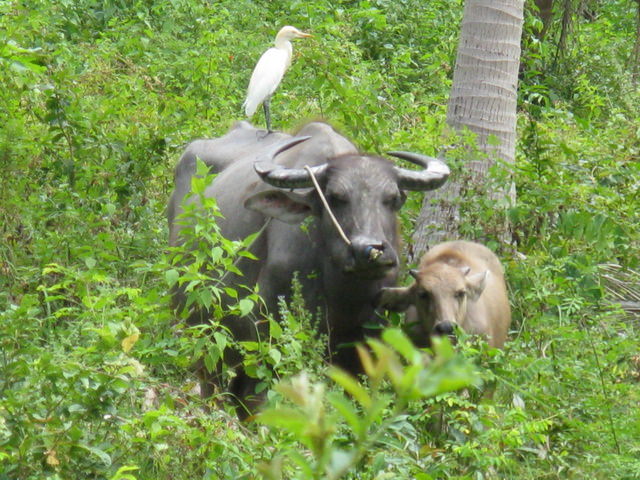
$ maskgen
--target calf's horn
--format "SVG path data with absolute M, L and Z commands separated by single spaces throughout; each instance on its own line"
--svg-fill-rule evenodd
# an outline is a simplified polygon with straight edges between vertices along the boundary
M 388 152 L 389 155 L 406 160 L 424 168 L 421 170 L 411 170 L 398 167 L 393 167 L 398 175 L 398 184 L 399 188 L 404 190 L 419 191 L 433 190 L 438 188 L 445 183 L 450 173 L 450 171 L 446 164 L 438 159 L 420 154 L 410 152 L 396 151 Z

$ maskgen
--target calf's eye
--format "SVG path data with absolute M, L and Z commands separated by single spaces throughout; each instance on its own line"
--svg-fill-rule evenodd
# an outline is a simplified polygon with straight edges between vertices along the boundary
M 418 297 L 423 300 L 428 300 L 430 296 L 429 292 L 423 289 L 419 289 L 417 293 Z

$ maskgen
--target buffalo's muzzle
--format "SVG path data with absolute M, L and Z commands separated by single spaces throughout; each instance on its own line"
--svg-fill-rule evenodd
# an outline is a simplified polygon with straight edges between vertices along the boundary
M 353 239 L 350 247 L 351 258 L 345 270 L 352 272 L 379 272 L 381 276 L 390 269 L 397 265 L 397 260 L 394 252 L 392 248 L 384 242 L 364 237 L 358 237 Z
M 370 245 L 365 248 L 365 253 L 369 261 L 374 262 L 382 255 L 384 250 L 383 250 L 382 246 L 378 247 Z

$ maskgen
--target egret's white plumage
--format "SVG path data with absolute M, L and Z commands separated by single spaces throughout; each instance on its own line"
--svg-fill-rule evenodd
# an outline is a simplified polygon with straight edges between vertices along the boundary
M 269 109 L 269 100 L 283 78 L 284 74 L 291 64 L 292 54 L 292 47 L 291 40 L 298 38 L 303 38 L 312 36 L 291 26 L 285 26 L 276 35 L 274 47 L 268 49 L 260 58 L 255 67 L 250 80 L 246 99 L 243 106 L 248 117 L 252 117 L 261 103 L 264 107 L 267 129 L 271 132 Z

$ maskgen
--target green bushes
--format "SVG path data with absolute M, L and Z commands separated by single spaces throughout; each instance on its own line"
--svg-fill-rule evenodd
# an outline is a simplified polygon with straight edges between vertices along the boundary
M 327 368 L 322 359 L 323 340 L 313 335 L 313 317 L 298 299 L 281 307 L 283 322 L 270 321 L 266 342 L 237 345 L 220 330 L 178 328 L 167 297 L 171 284 L 193 282 L 191 301 L 217 309 L 216 291 L 196 267 L 205 261 L 227 271 L 248 243 L 224 242 L 207 215 L 197 239 L 208 240 L 206 253 L 188 267 L 167 249 L 164 209 L 171 190 L 172 169 L 186 141 L 222 133 L 237 119 L 252 66 L 280 26 L 288 23 L 313 32 L 316 38 L 296 49 L 297 58 L 273 101 L 276 127 L 293 130 L 307 118 L 325 117 L 363 149 L 382 152 L 400 147 L 434 155 L 440 150 L 461 5 L 448 2 L 202 2 L 197 0 L 120 2 L 60 1 L 13 1 L 0 4 L 0 373 L 0 478 L 40 479 L 285 478 L 638 478 L 639 426 L 634 416 L 638 401 L 637 318 L 608 303 L 612 284 L 618 299 L 639 289 L 632 274 L 608 285 L 601 264 L 620 265 L 606 274 L 638 268 L 638 94 L 625 63 L 633 43 L 633 1 L 601 4 L 595 21 L 578 23 L 568 49 L 556 59 L 553 35 L 539 42 L 529 29 L 521 78 L 518 160 L 513 173 L 519 199 L 509 210 L 514 245 L 499 247 L 507 270 L 515 323 L 506 351 L 497 352 L 472 339 L 462 340 L 455 355 L 445 346 L 430 364 L 392 329 L 384 334 L 385 343 L 373 342 L 368 377 L 354 379 Z M 201 355 L 212 368 L 230 346 L 248 351 L 248 366 L 268 392 L 268 413 L 255 422 L 240 424 L 225 409 L 222 395 L 202 402 L 189 366 Z M 464 232 L 475 236 L 498 226 L 491 204 L 479 194 L 468 203 Z M 406 239 L 422 198 L 412 193 L 402 213 Z M 252 291 L 242 291 L 234 308 L 241 315 L 258 299 Z M 485 386 L 452 394 L 443 391 L 480 382 Z

